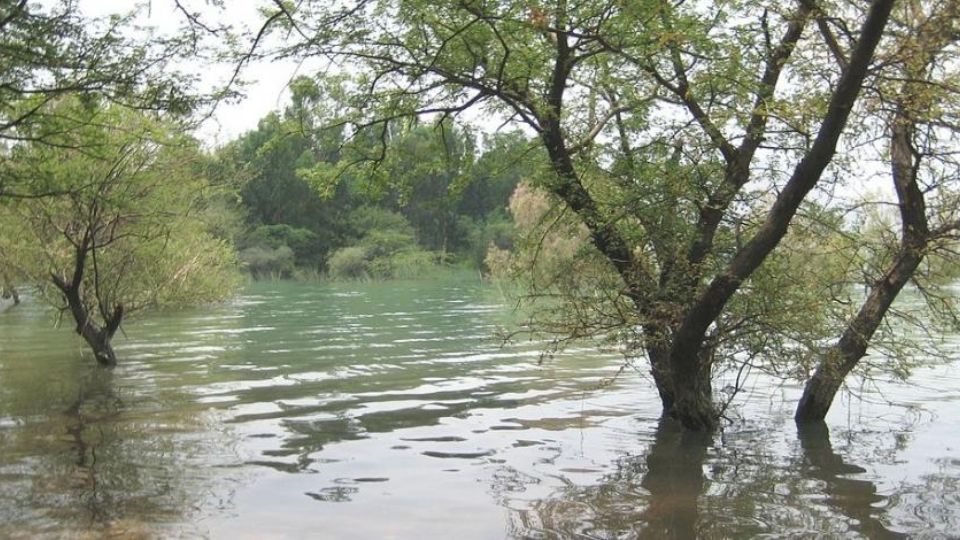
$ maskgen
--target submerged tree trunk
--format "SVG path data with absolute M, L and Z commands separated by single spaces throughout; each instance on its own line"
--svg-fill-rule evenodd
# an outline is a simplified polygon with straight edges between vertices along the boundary
M 81 336 L 91 348 L 98 363 L 103 366 L 112 367 L 117 364 L 117 358 L 111 342 L 113 337 L 120 326 L 124 313 L 123 305 L 117 304 L 111 313 L 101 309 L 101 314 L 105 322 L 102 327 L 95 321 L 83 299 L 81 292 L 87 254 L 92 248 L 89 238 L 85 238 L 76 248 L 73 275 L 70 282 L 55 274 L 51 276 L 53 282 L 61 292 L 69 310 L 76 324 L 75 330 L 77 334 Z
M 917 178 L 919 159 L 911 144 L 912 124 L 906 112 L 901 107 L 894 116 L 891 131 L 891 167 L 901 215 L 901 233 L 899 251 L 883 276 L 874 283 L 868 296 L 857 315 L 851 320 L 840 339 L 826 351 L 813 376 L 808 380 L 795 414 L 795 421 L 802 423 L 823 421 L 837 393 L 845 378 L 865 354 L 870 340 L 882 322 L 885 315 L 901 290 L 913 276 L 923 259 L 924 251 L 935 235 L 931 233 L 926 215 L 925 199 Z
M 686 428 L 698 431 L 711 431 L 716 428 L 719 420 L 718 410 L 713 401 L 712 382 L 712 363 L 711 352 L 708 348 L 681 347 L 675 346 L 672 351 L 672 375 L 675 400 L 671 407 L 665 409 L 666 413 L 677 420 Z M 694 349 L 687 356 L 677 356 L 679 350 L 683 351 Z

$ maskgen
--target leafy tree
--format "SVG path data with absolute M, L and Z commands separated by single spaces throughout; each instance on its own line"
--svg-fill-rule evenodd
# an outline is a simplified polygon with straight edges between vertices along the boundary
M 0 141 L 14 142 L 28 140 L 36 142 L 56 142 L 56 134 L 39 129 L 55 108 L 47 106 L 67 95 L 98 97 L 133 108 L 185 112 L 204 100 L 217 97 L 190 93 L 192 82 L 188 76 L 171 66 L 171 61 L 197 51 L 198 41 L 187 36 L 146 40 L 131 39 L 129 30 L 135 13 L 99 20 L 85 18 L 80 13 L 76 2 L 64 0 L 36 4 L 21 0 L 0 3 Z M 0 193 L 16 194 L 5 178 L 0 185 Z
M 297 79 L 292 84 L 292 102 L 282 114 L 272 113 L 261 119 L 257 129 L 249 132 L 220 151 L 219 158 L 224 167 L 231 170 L 237 183 L 250 231 L 239 243 L 255 274 L 259 269 L 269 273 L 289 274 L 293 265 L 318 268 L 323 265 L 330 251 L 341 246 L 346 232 L 344 224 L 351 205 L 346 189 L 335 191 L 326 199 L 299 176 L 298 170 L 312 167 L 319 162 L 337 161 L 340 141 L 338 130 L 314 130 L 317 113 L 313 107 L 322 102 L 321 90 L 309 80 Z M 275 232 L 296 230 L 295 237 Z M 289 262 L 285 258 L 288 252 L 295 256 Z
M 960 228 L 958 185 L 960 165 L 955 158 L 960 106 L 960 81 L 950 66 L 960 52 L 957 22 L 960 18 L 960 2 L 949 0 L 937 2 L 903 1 L 894 12 L 891 23 L 893 37 L 877 54 L 885 68 L 875 76 L 872 92 L 867 93 L 867 112 L 859 123 L 863 126 L 878 126 L 879 137 L 870 128 L 860 132 L 861 145 L 885 141 L 885 155 L 896 198 L 897 216 L 889 220 L 873 219 L 873 230 L 858 237 L 866 241 L 856 248 L 862 262 L 861 282 L 868 292 L 857 312 L 849 314 L 839 339 L 820 353 L 815 373 L 807 382 L 796 412 L 797 421 L 822 421 L 846 376 L 859 365 L 877 334 L 892 333 L 881 327 L 900 291 L 912 280 L 934 314 L 942 316 L 955 328 L 958 323 L 951 295 L 941 288 L 956 278 L 954 249 Z M 828 43 L 833 43 L 832 54 L 841 68 L 849 64 L 849 55 L 827 29 L 823 32 Z M 886 369 L 903 374 L 910 367 L 902 362 L 904 355 L 890 354 L 891 361 L 901 360 L 901 366 Z M 901 317 L 914 324 L 921 321 L 914 312 Z M 903 340 L 902 334 L 896 331 L 894 339 Z
M 149 307 L 197 303 L 222 299 L 237 283 L 231 246 L 212 236 L 200 214 L 204 196 L 211 188 L 200 174 L 197 144 L 181 134 L 178 126 L 116 106 L 100 106 L 69 98 L 48 105 L 36 128 L 52 134 L 43 144 L 20 144 L 11 150 L 10 163 L 21 177 L 32 179 L 25 187 L 42 196 L 7 201 L 0 209 L 0 250 L 7 254 L 0 267 L 39 286 L 43 297 L 72 317 L 78 334 L 88 343 L 99 363 L 110 366 L 117 362 L 111 341 L 127 317 Z M 57 129 L 58 118 L 68 118 L 65 129 Z
M 303 168 L 301 175 L 323 191 L 330 191 L 340 186 L 347 187 L 353 200 L 382 207 L 403 214 L 415 229 L 418 242 L 427 249 L 442 252 L 455 251 L 463 246 L 465 232 L 458 228 L 458 207 L 463 199 L 463 187 L 467 185 L 469 172 L 475 156 L 475 145 L 471 135 L 449 121 L 437 126 L 426 126 L 413 123 L 399 124 L 389 131 L 382 134 L 382 138 L 358 137 L 337 161 L 328 160 L 313 169 Z M 379 154 L 376 167 L 350 170 L 351 165 L 368 160 Z M 336 122 L 336 118 L 325 119 Z
M 342 120 L 384 142 L 395 119 L 411 115 L 453 116 L 476 107 L 523 124 L 538 136 L 550 168 L 534 178 L 569 231 L 583 231 L 582 266 L 607 269 L 594 274 L 576 273 L 604 302 L 569 294 L 586 288 L 555 288 L 571 318 L 556 330 L 567 338 L 619 331 L 646 354 L 665 411 L 693 429 L 712 429 L 718 420 L 712 388 L 715 369 L 751 346 L 751 337 L 765 327 L 765 312 L 745 313 L 740 310 L 774 303 L 780 291 L 758 286 L 761 268 L 790 230 L 803 203 L 830 165 L 886 28 L 893 0 L 874 0 L 864 14 L 841 5 L 801 1 L 794 5 L 757 1 L 710 4 L 681 2 L 555 1 L 546 5 L 520 1 L 478 2 L 359 1 L 343 3 L 306 2 L 280 6 L 276 18 L 307 39 L 290 42 L 283 54 L 334 57 L 358 66 L 352 111 Z M 849 44 L 840 69 L 818 60 L 830 53 L 830 44 L 812 31 L 820 27 L 845 29 Z M 345 163 L 376 169 L 380 161 L 374 153 L 368 160 Z

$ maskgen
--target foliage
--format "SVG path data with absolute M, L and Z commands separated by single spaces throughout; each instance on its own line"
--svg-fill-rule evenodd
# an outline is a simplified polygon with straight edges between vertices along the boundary
M 293 275 L 295 268 L 295 256 L 293 251 L 289 246 L 281 245 L 274 247 L 255 245 L 241 250 L 238 255 L 240 261 L 254 278 L 289 278 Z
M 272 113 L 262 119 L 258 127 L 218 152 L 218 174 L 238 186 L 247 226 L 236 238 L 242 257 L 252 274 L 288 277 L 303 270 L 326 268 L 331 276 L 390 277 L 415 260 L 417 268 L 436 258 L 446 262 L 461 259 L 480 267 L 489 242 L 510 246 L 510 224 L 504 208 L 517 182 L 532 170 L 531 142 L 517 131 L 486 136 L 479 147 L 469 132 L 450 121 L 437 128 L 412 123 L 388 134 L 386 142 L 368 137 L 344 147 L 343 129 L 336 127 L 336 111 L 344 110 L 334 78 L 314 82 L 301 77 L 294 82 L 292 100 L 283 113 Z M 371 167 L 362 160 L 384 143 L 390 148 L 384 160 Z M 404 263 L 390 264 L 386 262 L 395 253 L 416 248 L 424 250 L 419 258 L 405 255 Z M 367 262 L 357 266 L 359 250 L 342 250 L 362 246 Z M 283 246 L 290 247 L 294 255 L 292 262 Z M 376 257 L 384 260 L 368 266 Z M 424 253 L 438 251 L 439 257 Z
M 561 325 L 536 325 L 561 340 L 596 334 L 630 335 L 631 347 L 648 357 L 664 409 L 695 429 L 715 426 L 711 376 L 719 358 L 737 362 L 741 351 L 759 350 L 754 338 L 773 327 L 789 332 L 791 310 L 782 308 L 824 289 L 819 282 L 797 290 L 782 273 L 803 260 L 789 257 L 788 231 L 802 227 L 804 202 L 818 184 L 823 188 L 840 174 L 830 165 L 848 120 L 869 77 L 873 56 L 886 30 L 893 2 L 876 0 L 863 11 L 846 5 L 781 4 L 764 1 L 702 3 L 588 1 L 576 3 L 363 1 L 343 3 L 303 2 L 276 17 L 311 38 L 287 41 L 281 54 L 304 57 L 320 55 L 352 65 L 356 78 L 344 82 L 351 105 L 337 121 L 351 127 L 350 148 L 366 171 L 389 170 L 391 136 L 419 117 L 434 117 L 439 127 L 468 109 L 521 124 L 536 134 L 546 158 L 528 184 L 544 193 L 549 210 L 521 243 L 531 247 L 527 276 L 538 286 L 533 294 L 548 300 L 542 313 L 569 316 Z M 795 339 L 784 339 L 779 346 L 761 346 L 765 362 L 798 347 Z M 826 327 L 817 325 L 803 342 L 816 342 Z M 828 302 L 813 317 L 827 325 Z M 384 174 L 379 184 L 390 185 L 398 176 Z M 807 241 L 799 230 L 793 234 L 799 246 Z M 798 276 L 820 277 L 799 267 Z
M 367 277 L 368 257 L 366 250 L 362 247 L 358 246 L 352 246 L 350 247 L 342 248 L 333 253 L 328 263 L 328 271 L 331 277 L 341 279 L 358 279 Z
M 130 31 L 137 12 L 105 19 L 83 18 L 75 1 L 57 0 L 41 3 L 16 0 L 0 3 L 0 140 L 14 143 L 27 140 L 37 143 L 57 144 L 58 131 L 46 131 L 45 126 L 70 124 L 71 117 L 45 118 L 56 114 L 54 104 L 65 96 L 77 96 L 92 103 L 102 98 L 137 110 L 161 110 L 178 114 L 186 113 L 207 101 L 219 99 L 223 95 L 204 95 L 193 90 L 193 79 L 173 64 L 177 59 L 196 55 L 201 42 L 197 37 L 186 34 L 162 38 L 134 39 Z M 10 177 L 5 175 L 0 192 L 18 193 L 16 184 L 8 185 Z
M 115 331 L 122 318 L 150 307 L 194 304 L 223 299 L 238 284 L 232 246 L 211 234 L 200 213 L 204 197 L 214 192 L 200 174 L 197 143 L 179 134 L 178 126 L 115 106 L 98 106 L 65 98 L 43 118 L 70 117 L 70 128 L 41 144 L 23 144 L 12 148 L 9 164 L 20 175 L 34 179 L 27 187 L 46 195 L 6 201 L 0 209 L 4 226 L 0 241 L 4 270 L 40 287 L 43 297 L 75 317 L 78 333 L 89 327 Z M 112 332 L 106 332 L 103 345 L 108 346 Z M 42 128 L 53 131 L 49 121 Z
M 419 277 L 436 264 L 436 255 L 418 247 L 415 238 L 413 228 L 404 216 L 398 213 L 372 206 L 366 206 L 353 211 L 350 220 L 359 237 L 355 245 L 339 249 L 331 256 L 328 266 L 330 277 L 345 279 L 383 279 Z

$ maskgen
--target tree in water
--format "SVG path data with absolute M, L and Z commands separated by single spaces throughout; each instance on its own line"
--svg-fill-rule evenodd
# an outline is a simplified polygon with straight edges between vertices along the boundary
M 221 300 L 237 283 L 232 248 L 208 233 L 202 218 L 204 196 L 214 192 L 200 174 L 200 155 L 195 141 L 181 135 L 176 125 L 116 106 L 65 99 L 54 104 L 34 127 L 45 131 L 44 144 L 29 143 L 13 147 L 4 165 L 22 178 L 32 179 L 21 187 L 44 195 L 6 200 L 0 208 L 0 218 L 4 223 L 0 249 L 8 256 L 2 261 L 3 271 L 39 286 L 43 297 L 71 316 L 77 332 L 92 350 L 98 363 L 112 367 L 118 360 L 111 342 L 128 316 L 149 307 Z M 57 119 L 62 117 L 67 128 L 58 130 Z
M 712 387 L 717 367 L 751 355 L 774 359 L 816 339 L 791 334 L 786 325 L 771 333 L 768 314 L 798 310 L 776 302 L 778 291 L 757 286 L 778 277 L 762 270 L 796 222 L 799 210 L 830 164 L 870 69 L 893 5 L 892 0 L 874 0 L 864 16 L 803 0 L 792 6 L 763 1 L 704 6 L 698 3 L 589 1 L 585 2 L 401 2 L 361 0 L 344 4 L 305 1 L 294 9 L 279 5 L 275 17 L 310 39 L 285 41 L 284 55 L 333 57 L 360 67 L 351 110 L 342 112 L 353 133 L 387 141 L 392 121 L 412 115 L 455 116 L 475 107 L 504 116 L 535 133 L 548 165 L 531 181 L 549 196 L 558 219 L 569 221 L 569 231 L 582 231 L 584 244 L 577 254 L 606 270 L 597 277 L 583 276 L 595 302 L 567 302 L 569 289 L 557 285 L 545 310 L 567 315 L 566 324 L 545 329 L 565 339 L 604 334 L 628 340 L 648 361 L 665 412 L 691 429 L 711 430 L 719 418 Z M 822 52 L 829 53 L 812 30 L 820 21 L 840 20 L 850 39 L 844 69 L 823 69 Z M 557 298 L 566 302 L 563 310 L 555 309 Z
M 948 65 L 957 55 L 960 38 L 956 29 L 960 11 L 960 1 L 946 0 L 932 3 L 905 1 L 893 15 L 894 38 L 877 53 L 886 67 L 876 75 L 872 86 L 880 90 L 867 95 L 868 109 L 879 111 L 862 123 L 879 125 L 882 133 L 878 138 L 869 130 L 862 136 L 885 142 L 885 157 L 896 198 L 897 215 L 888 220 L 875 219 L 873 234 L 859 236 L 872 242 L 863 261 L 862 281 L 868 293 L 857 311 L 848 317 L 838 340 L 818 354 L 817 368 L 807 382 L 795 414 L 797 422 L 822 422 L 846 377 L 858 367 L 901 291 L 912 281 L 934 315 L 942 315 L 955 328 L 957 321 L 950 299 L 937 290 L 956 278 L 954 250 L 960 227 L 957 192 L 958 166 L 954 142 L 959 128 L 955 115 L 960 102 L 956 76 Z M 832 52 L 841 68 L 848 63 L 846 53 L 835 44 Z M 890 371 L 906 374 L 910 367 L 909 363 Z M 838 42 L 827 30 L 823 31 L 827 42 Z M 897 355 L 889 355 L 891 364 Z

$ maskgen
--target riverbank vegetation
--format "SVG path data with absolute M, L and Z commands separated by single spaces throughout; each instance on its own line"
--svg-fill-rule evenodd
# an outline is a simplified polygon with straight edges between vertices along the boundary
M 383 137 L 350 142 L 343 127 L 326 127 L 337 118 L 328 115 L 328 110 L 347 106 L 331 99 L 315 82 L 302 77 L 291 84 L 292 101 L 283 111 L 263 117 L 257 128 L 215 152 L 223 176 L 237 188 L 234 237 L 241 261 L 255 278 L 327 275 L 331 279 L 385 279 L 414 276 L 443 265 L 465 266 L 481 270 L 488 245 L 510 247 L 513 236 L 512 223 L 506 211 L 508 200 L 518 183 L 535 166 L 529 138 L 518 132 L 478 134 L 450 121 L 437 125 L 409 122 L 397 124 Z M 359 166 L 372 155 L 384 152 L 373 170 Z

